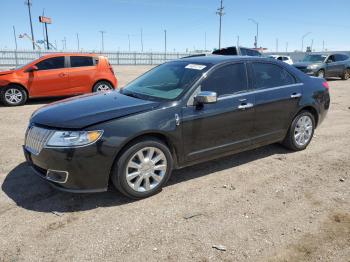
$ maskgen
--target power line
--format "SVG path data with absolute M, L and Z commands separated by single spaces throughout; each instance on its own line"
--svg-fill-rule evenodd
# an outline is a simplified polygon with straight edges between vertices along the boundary
M 219 15 L 219 50 L 221 47 L 221 39 L 222 23 L 222 17 L 225 13 L 223 11 L 224 9 L 223 4 L 223 0 L 220 0 L 220 6 L 217 10 L 216 14 Z

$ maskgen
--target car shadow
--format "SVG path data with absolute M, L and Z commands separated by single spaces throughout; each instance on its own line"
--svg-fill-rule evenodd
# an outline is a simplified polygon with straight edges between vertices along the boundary
M 8 173 L 2 185 L 2 189 L 5 194 L 16 203 L 17 206 L 30 210 L 40 212 L 59 212 L 63 213 L 89 210 L 101 207 L 117 206 L 131 203 L 136 200 L 129 199 L 118 192 L 111 186 L 107 192 L 91 194 L 75 194 L 58 191 L 50 186 L 46 181 L 35 175 L 29 166 L 24 161 Z M 205 176 L 209 174 L 228 169 L 274 155 L 280 155 L 290 152 L 279 145 L 276 144 L 237 154 L 174 171 L 167 185 L 170 186 Z

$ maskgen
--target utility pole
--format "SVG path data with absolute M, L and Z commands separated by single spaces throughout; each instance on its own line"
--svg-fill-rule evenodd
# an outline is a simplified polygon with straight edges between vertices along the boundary
M 101 51 L 104 51 L 104 35 L 106 32 L 102 30 L 98 31 L 101 33 L 101 42 L 102 40 L 101 45 Z
M 13 26 L 14 39 L 15 43 L 15 56 L 16 66 L 18 66 L 17 50 L 18 49 L 16 35 L 15 26 Z
M 308 32 L 302 36 L 301 51 L 302 52 L 304 52 L 304 41 L 305 37 L 309 35 L 310 34 L 312 33 L 310 32 Z
M 240 43 L 240 37 L 241 36 L 237 35 L 237 47 L 239 47 Z
M 31 11 L 31 4 L 32 6 L 31 0 L 27 0 L 25 3 L 28 7 L 29 18 L 30 22 L 31 34 L 32 38 L 32 42 L 33 50 L 35 50 L 35 42 L 33 30 L 32 20 Z
M 221 40 L 222 24 L 222 17 L 225 13 L 223 11 L 224 9 L 223 4 L 223 0 L 220 0 L 220 6 L 217 10 L 216 14 L 219 15 L 219 49 L 221 49 Z
M 80 34 L 76 33 L 77 43 L 77 49 L 79 52 L 80 48 L 79 35 Z
M 290 43 L 286 42 L 286 54 L 288 51 L 288 44 Z
M 13 26 L 14 39 L 15 43 L 15 50 L 17 51 L 18 48 L 17 43 L 16 35 L 15 26 Z
M 164 35 L 165 39 L 164 44 L 165 45 L 164 48 L 164 57 L 166 61 L 167 44 L 167 30 L 164 30 Z
M 279 48 L 279 41 L 277 37 L 276 42 L 276 52 L 278 52 Z
M 130 42 L 130 34 L 128 34 L 128 44 L 129 50 L 128 48 L 129 52 L 131 51 Z
M 323 39 L 322 47 L 322 51 L 325 51 L 325 41 Z
M 141 27 L 141 33 L 140 31 L 141 35 L 141 51 L 142 53 L 144 49 L 143 44 L 143 30 Z
M 46 38 L 45 31 L 45 27 L 44 22 L 42 26 L 43 35 L 44 43 L 47 41 Z M 45 15 L 45 8 L 43 8 L 42 16 L 44 17 Z M 45 48 L 45 43 L 44 46 Z
M 204 38 L 204 50 L 208 49 L 207 48 L 207 42 L 206 44 L 207 40 L 206 37 L 206 33 L 205 31 Z
M 311 47 L 311 53 L 313 51 L 313 47 L 314 39 L 312 39 L 310 49 Z
M 251 18 L 247 19 L 252 22 L 256 25 L 256 34 L 254 43 L 254 47 L 257 48 L 258 48 L 258 44 L 259 30 L 259 23 L 255 20 Z
M 62 39 L 62 45 L 64 51 L 66 48 L 66 37 L 64 37 L 63 41 Z

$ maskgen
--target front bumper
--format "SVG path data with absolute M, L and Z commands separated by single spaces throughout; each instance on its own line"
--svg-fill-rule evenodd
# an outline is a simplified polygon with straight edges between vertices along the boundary
M 311 69 L 303 67 L 296 67 L 297 69 L 303 72 L 308 75 L 312 76 L 316 76 L 318 71 L 318 69 Z
M 32 168 L 35 174 L 48 181 L 51 185 L 60 190 L 75 193 L 87 193 L 107 191 L 110 171 L 113 163 L 113 158 L 103 151 L 98 144 L 80 148 L 43 148 L 39 154 L 35 155 L 31 153 L 23 146 L 24 155 L 28 163 Z M 63 171 L 67 173 L 67 178 L 59 182 L 54 181 L 48 177 L 47 172 L 49 170 Z

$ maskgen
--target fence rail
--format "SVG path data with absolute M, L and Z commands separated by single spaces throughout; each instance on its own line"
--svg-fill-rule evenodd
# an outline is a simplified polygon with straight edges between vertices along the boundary
M 155 65 L 163 63 L 172 60 L 191 55 L 193 53 L 177 53 L 171 52 L 167 53 L 155 52 L 142 52 L 144 53 L 136 52 L 94 52 L 107 57 L 112 65 Z M 55 53 L 59 53 L 61 52 L 45 51 L 28 51 L 2 50 L 0 53 L 0 66 L 5 67 L 13 66 L 17 66 L 25 64 L 44 55 Z M 86 53 L 93 53 L 91 52 L 83 52 Z

